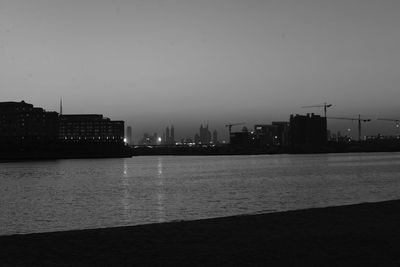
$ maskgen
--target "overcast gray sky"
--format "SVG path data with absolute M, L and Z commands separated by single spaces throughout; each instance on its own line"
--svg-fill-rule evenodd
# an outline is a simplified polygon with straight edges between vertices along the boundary
M 400 51 L 400 0 L 158 0 L 63 0 L 0 0 L 0 83 L 1 101 L 26 101 L 49 110 L 58 110 L 59 98 L 63 97 L 65 113 L 101 113 L 113 119 L 122 119 L 134 127 L 135 139 L 145 131 L 159 132 L 168 124 L 174 124 L 178 136 L 193 136 L 200 123 L 208 123 L 222 133 L 227 131 L 223 126 L 226 122 L 246 122 L 250 128 L 255 123 L 269 123 L 274 120 L 288 120 L 290 113 L 322 112 L 320 109 L 302 109 L 301 106 L 328 102 L 334 105 L 330 110 L 331 116 L 355 116 L 360 113 L 372 118 L 383 117 L 399 117 Z M 384 122 L 375 121 L 368 126 L 366 134 L 384 130 L 394 132 L 395 127 Z M 356 123 L 329 121 L 330 126 L 336 130 L 356 128 Z

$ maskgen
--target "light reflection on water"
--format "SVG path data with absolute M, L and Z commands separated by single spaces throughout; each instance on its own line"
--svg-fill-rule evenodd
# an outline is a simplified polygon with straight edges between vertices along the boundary
M 96 159 L 9 163 L 0 163 L 0 234 L 36 232 L 126 225 L 205 218 L 326 206 L 392 199 L 400 198 L 400 153 L 353 153 L 348 154 L 240 156 L 198 157 L 194 156 L 182 157 L 165 156 L 159 157 L 138 157 L 123 159 Z
M 125 222 L 129 222 L 133 219 L 131 218 L 130 205 L 130 194 L 129 189 L 130 185 L 129 184 L 128 165 L 125 159 L 124 159 L 123 163 L 123 167 L 122 186 L 123 193 L 122 196 L 122 204 L 124 211 L 124 220 Z
M 158 222 L 165 222 L 166 218 L 165 209 L 164 205 L 165 195 L 164 181 L 163 170 L 162 159 L 160 156 L 158 159 L 158 164 L 157 168 L 158 172 L 157 175 L 157 198 L 158 216 Z

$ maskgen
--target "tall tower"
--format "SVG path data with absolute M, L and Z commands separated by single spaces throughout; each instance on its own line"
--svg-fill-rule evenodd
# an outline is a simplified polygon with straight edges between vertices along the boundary
M 165 133 L 166 131 L 165 140 L 166 144 L 169 145 L 170 143 L 170 131 L 168 126 L 167 125 L 166 129 Z
M 207 122 L 207 125 L 205 135 L 206 138 L 205 143 L 207 144 L 211 143 L 212 138 L 211 133 L 209 130 L 209 126 Z
M 60 98 L 60 112 L 59 112 L 61 116 L 62 114 L 62 98 Z
M 199 132 L 199 137 L 201 138 L 199 138 L 201 143 L 204 143 L 204 129 L 202 124 L 201 124 Z
M 175 126 L 171 125 L 171 133 L 170 140 L 170 144 L 174 144 L 175 143 L 174 128 L 174 127 Z

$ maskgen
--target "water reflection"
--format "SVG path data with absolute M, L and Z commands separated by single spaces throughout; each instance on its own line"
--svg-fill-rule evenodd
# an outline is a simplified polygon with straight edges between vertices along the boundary
M 130 210 L 130 195 L 129 188 L 130 186 L 129 181 L 128 168 L 127 159 L 124 159 L 123 166 L 122 185 L 122 191 L 123 189 L 122 196 L 122 205 L 124 213 L 124 222 L 128 222 L 132 221 L 132 216 Z
M 370 153 L 354 154 L 236 156 L 202 157 L 191 156 L 187 157 L 136 157 L 124 159 L 62 160 L 55 162 L 17 162 L 0 164 L 0 235 L 7 234 L 65 230 L 139 224 L 179 220 L 185 220 L 236 215 L 246 213 L 288 210 L 394 199 L 400 198 L 400 153 Z
M 163 160 L 160 156 L 158 159 L 157 170 L 157 214 L 158 222 L 164 222 L 166 221 L 165 202 L 165 187 L 164 183 L 163 166 Z

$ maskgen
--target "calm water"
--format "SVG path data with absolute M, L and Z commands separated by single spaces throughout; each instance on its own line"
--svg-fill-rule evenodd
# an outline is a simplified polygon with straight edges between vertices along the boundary
M 137 157 L 126 159 L 98 159 L 11 163 L 0 163 L 0 234 L 24 233 L 140 224 L 178 220 L 185 220 L 242 214 L 246 214 L 356 203 L 400 198 L 400 153 L 361 153 L 357 154 L 294 155 L 234 156 L 198 157 L 193 156 L 183 157 L 166 156 L 156 157 Z

